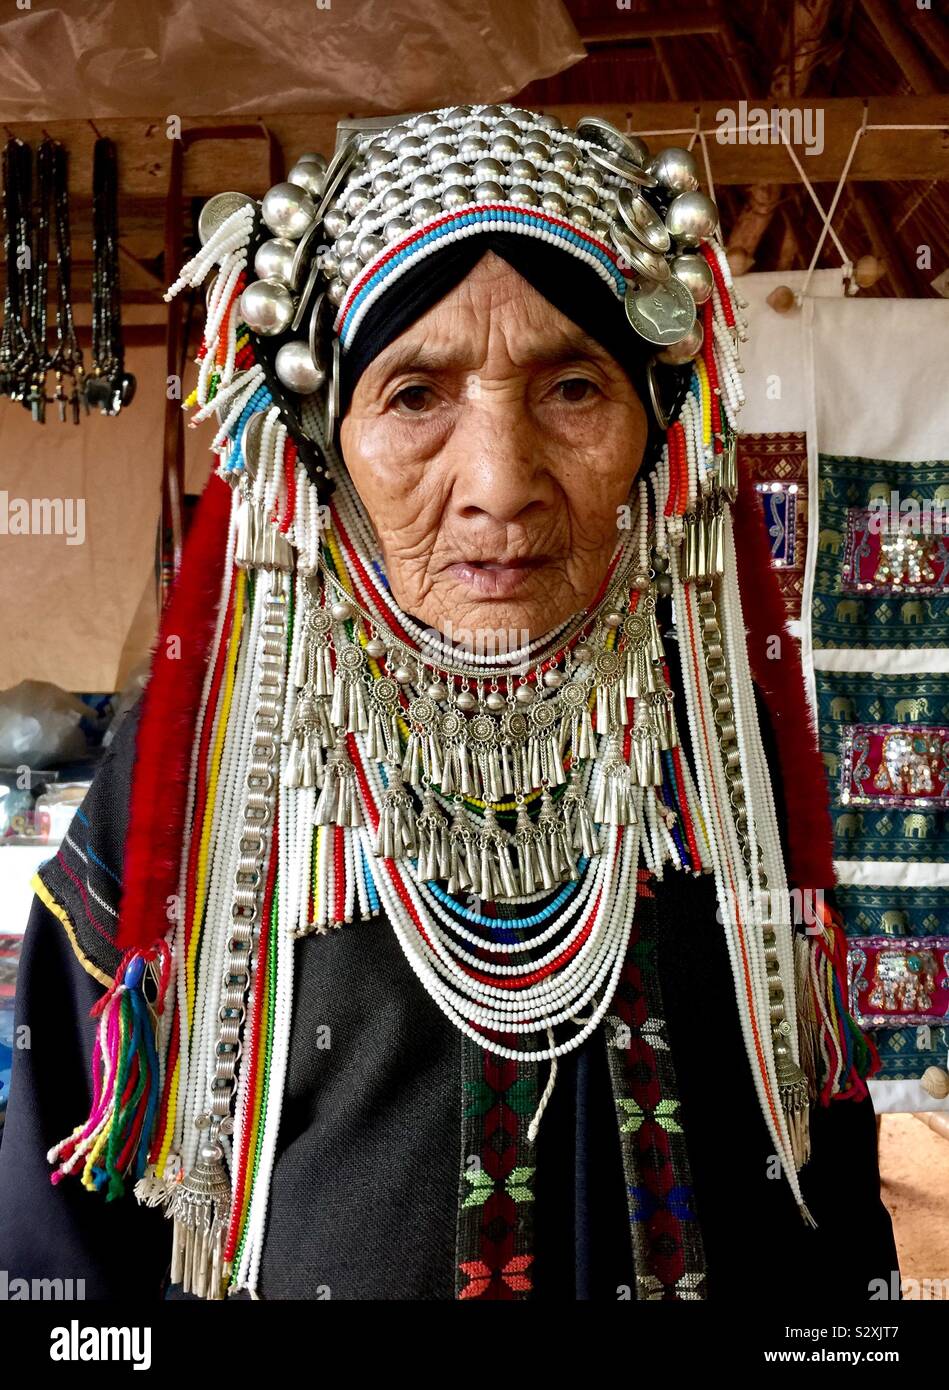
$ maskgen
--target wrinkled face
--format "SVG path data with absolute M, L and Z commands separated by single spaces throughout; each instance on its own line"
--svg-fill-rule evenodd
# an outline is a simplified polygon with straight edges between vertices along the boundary
M 493 640 L 492 633 L 528 633 L 535 639 L 590 604 L 597 592 L 617 542 L 617 518 L 641 462 L 647 434 L 646 413 L 627 375 L 607 351 L 563 315 L 501 258 L 489 252 L 459 285 L 383 350 L 362 374 L 341 427 L 342 451 L 347 468 L 376 531 L 393 593 L 402 609 L 459 641 Z

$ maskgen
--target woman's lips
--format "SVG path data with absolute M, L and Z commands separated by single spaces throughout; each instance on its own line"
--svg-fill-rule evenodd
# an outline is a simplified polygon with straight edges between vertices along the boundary
M 522 592 L 531 583 L 536 571 L 548 563 L 548 556 L 532 556 L 508 561 L 498 560 L 461 561 L 448 567 L 448 572 L 458 581 L 483 598 L 511 598 Z

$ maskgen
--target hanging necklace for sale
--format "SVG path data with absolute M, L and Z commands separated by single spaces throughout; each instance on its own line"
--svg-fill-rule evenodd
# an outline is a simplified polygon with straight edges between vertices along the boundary
M 134 376 L 125 371 L 121 321 L 117 197 L 118 176 L 116 147 L 111 140 L 101 137 L 95 143 L 93 167 L 93 252 L 94 262 L 92 288 L 92 364 L 85 377 L 83 398 L 87 412 L 97 406 L 102 414 L 115 415 L 132 400 L 136 385 Z
M 4 226 L 6 277 L 2 331 L 0 338 L 0 390 L 12 399 L 23 401 L 29 389 L 27 383 L 33 358 L 30 315 L 31 257 L 30 229 L 32 194 L 32 153 L 29 145 L 15 138 L 5 144 L 3 155 Z
M 80 405 L 83 383 L 83 356 L 75 329 L 72 301 L 72 269 L 68 184 L 68 158 L 64 145 L 51 141 L 49 156 L 51 164 L 51 201 L 54 218 L 57 275 L 56 342 L 49 359 L 48 368 L 54 373 L 55 387 L 52 399 L 57 405 L 60 420 L 65 422 L 68 406 L 74 424 L 80 423 Z M 64 381 L 71 383 L 68 398 L 64 386 Z

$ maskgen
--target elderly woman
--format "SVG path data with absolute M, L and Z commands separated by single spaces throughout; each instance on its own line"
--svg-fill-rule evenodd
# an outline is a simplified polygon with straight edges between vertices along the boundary
M 375 1299 L 751 1299 L 832 1275 L 835 1296 L 864 1299 L 897 1268 L 865 1080 L 876 1058 L 846 1013 L 839 922 L 819 891 L 833 882 L 812 743 L 790 640 L 760 694 L 750 669 L 782 631 L 756 518 L 737 500 L 738 327 L 714 209 L 685 150 L 658 153 L 592 116 L 567 130 L 555 118 L 508 106 L 472 106 L 356 126 L 327 163 L 309 155 L 261 201 L 222 193 L 201 214 L 202 249 L 168 293 L 211 281 L 195 418 L 217 415 L 219 467 L 201 502 L 141 708 L 126 719 L 60 853 L 42 871 L 24 955 L 19 1021 L 34 1024 L 32 1048 L 18 1054 L 0 1178 L 2 1262 L 13 1276 L 84 1277 L 89 1295 Z

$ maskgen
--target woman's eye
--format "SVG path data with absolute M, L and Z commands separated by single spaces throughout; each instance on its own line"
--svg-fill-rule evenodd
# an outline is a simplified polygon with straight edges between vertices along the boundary
M 561 399 L 569 403 L 578 403 L 588 398 L 590 394 L 596 390 L 595 384 L 587 378 L 577 377 L 560 381 L 556 388 L 560 395 Z
M 393 402 L 407 413 L 423 413 L 431 403 L 432 393 L 429 387 L 422 385 L 412 385 L 402 388 L 393 398 Z

